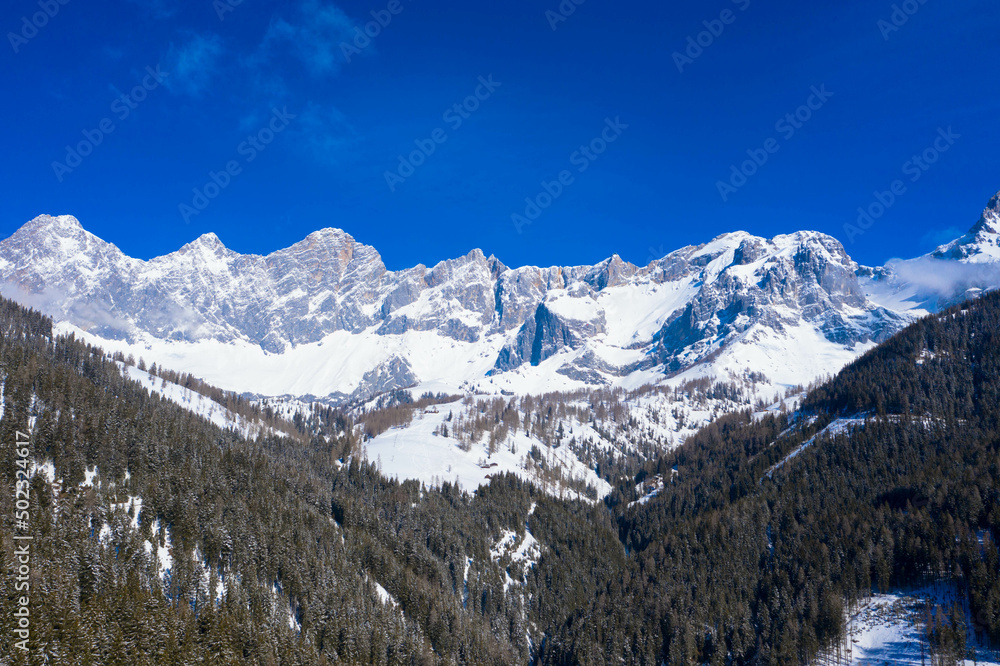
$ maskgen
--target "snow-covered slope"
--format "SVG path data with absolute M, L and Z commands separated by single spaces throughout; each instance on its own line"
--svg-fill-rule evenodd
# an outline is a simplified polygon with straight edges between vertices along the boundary
M 211 422 L 222 429 L 234 429 L 247 439 L 252 439 L 269 429 L 263 423 L 251 421 L 228 410 L 222 405 L 203 395 L 131 366 L 118 362 L 119 366 L 126 377 L 141 384 L 151 394 L 157 394 L 166 399 Z
M 430 486 L 440 486 L 443 481 L 453 482 L 470 491 L 488 483 L 492 476 L 509 472 L 534 480 L 541 488 L 546 485 L 537 472 L 538 466 L 531 458 L 532 446 L 537 451 L 544 451 L 546 469 L 559 468 L 564 474 L 577 481 L 580 487 L 590 486 L 601 499 L 612 491 L 610 485 L 582 463 L 569 446 L 550 448 L 523 431 L 509 435 L 501 442 L 496 442 L 490 452 L 489 433 L 485 433 L 477 442 L 465 443 L 447 435 L 447 429 L 454 419 L 468 413 L 469 409 L 458 401 L 424 410 L 407 427 L 391 429 L 365 444 L 365 451 L 370 461 L 377 463 L 383 474 L 391 478 L 416 479 Z M 580 496 L 578 492 L 562 490 L 562 494 L 576 498 Z
M 131 258 L 87 231 L 73 217 L 37 217 L 0 244 L 0 288 L 4 294 L 55 316 L 62 332 L 74 332 L 95 343 L 198 376 L 221 388 L 264 396 L 304 396 L 333 402 L 360 401 L 387 390 L 418 385 L 421 390 L 526 394 L 604 386 L 637 387 L 672 377 L 725 379 L 751 371 L 767 377 L 766 387 L 804 383 L 837 369 L 941 302 L 991 286 L 999 255 L 1000 195 L 968 234 L 920 261 L 935 261 L 936 292 L 925 284 L 928 272 L 900 263 L 881 270 L 857 266 L 837 240 L 811 231 L 763 239 L 739 231 L 674 252 L 641 268 L 614 256 L 596 266 L 511 268 L 477 250 L 434 266 L 388 272 L 377 251 L 338 229 L 319 230 L 293 246 L 265 256 L 241 255 L 226 248 L 215 234 L 205 235 L 171 254 L 146 261 Z M 982 273 L 968 285 L 944 277 L 948 270 L 968 272 Z
M 931 657 L 932 649 L 927 639 L 927 621 L 940 608 L 950 611 L 956 602 L 960 603 L 964 595 L 948 584 L 940 583 L 913 590 L 898 590 L 874 596 L 859 608 L 853 610 L 847 619 L 847 635 L 838 652 L 848 665 L 889 664 L 896 666 L 921 666 L 934 662 Z M 957 662 L 965 665 L 1000 666 L 1000 652 L 978 643 L 971 616 L 963 618 L 968 628 L 967 645 L 976 657 Z M 844 663 L 835 661 L 836 649 L 831 649 L 817 658 L 816 663 Z

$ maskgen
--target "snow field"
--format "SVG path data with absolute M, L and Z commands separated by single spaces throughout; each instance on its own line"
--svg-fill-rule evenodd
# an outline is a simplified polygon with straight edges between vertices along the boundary
M 896 591 L 886 594 L 875 595 L 848 619 L 848 634 L 850 653 L 849 664 L 860 666 L 888 664 L 895 666 L 924 666 L 930 662 L 930 653 L 924 634 L 925 611 L 928 606 L 932 609 L 939 605 L 948 611 L 959 598 L 955 588 L 946 584 L 937 584 L 910 591 Z M 967 644 L 975 649 L 976 661 L 969 659 L 963 663 L 968 666 L 1000 666 L 1000 654 L 978 645 L 970 628 Z M 971 627 L 967 616 L 966 624 Z
M 593 470 L 585 467 L 565 445 L 552 450 L 536 439 L 529 437 L 522 431 L 509 435 L 505 441 L 498 444 L 492 456 L 488 452 L 488 434 L 478 443 L 474 443 L 469 451 L 463 451 L 458 440 L 438 434 L 443 426 L 450 427 L 447 418 L 450 412 L 455 418 L 466 409 L 460 400 L 419 411 L 409 426 L 391 429 L 363 445 L 369 461 L 376 463 L 384 475 L 390 478 L 418 480 L 429 486 L 439 486 L 445 481 L 456 482 L 464 489 L 471 492 L 480 486 L 488 484 L 492 476 L 509 471 L 531 481 L 526 457 L 532 446 L 538 446 L 551 464 L 560 466 L 571 478 L 581 478 L 596 489 L 600 498 L 611 492 L 610 484 L 599 478 Z M 565 495 L 579 497 L 578 492 L 566 490 Z

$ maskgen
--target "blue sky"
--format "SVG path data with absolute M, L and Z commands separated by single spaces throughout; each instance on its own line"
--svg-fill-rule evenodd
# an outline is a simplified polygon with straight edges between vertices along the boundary
M 323 227 L 339 227 L 378 249 L 391 270 L 435 262 L 480 248 L 512 266 L 594 263 L 616 252 L 635 264 L 737 228 L 765 236 L 811 228 L 837 236 L 863 264 L 920 254 L 969 228 L 1000 183 L 1000 46 L 1000 12 L 990 0 L 909 0 L 905 3 L 847 0 L 832 6 L 777 0 L 726 0 L 677 2 L 520 0 L 486 5 L 448 0 L 241 0 L 102 0 L 8 0 L 3 8 L 0 84 L 5 92 L 0 235 L 7 236 L 38 213 L 73 214 L 90 230 L 134 256 L 147 258 L 168 252 L 210 230 L 239 252 L 268 253 Z M 858 207 L 878 213 L 897 180 L 897 196 L 857 234 Z

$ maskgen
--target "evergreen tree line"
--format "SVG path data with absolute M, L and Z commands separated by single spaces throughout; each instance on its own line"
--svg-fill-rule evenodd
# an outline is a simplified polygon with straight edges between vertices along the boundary
M 542 663 L 801 664 L 844 641 L 845 614 L 875 592 L 940 580 L 954 582 L 971 609 L 972 629 L 982 642 L 1000 646 L 1000 566 L 997 544 L 1000 523 L 1000 293 L 922 320 L 856 361 L 830 381 L 810 392 L 798 414 L 755 418 L 750 411 L 723 417 L 645 469 L 641 476 L 671 479 L 662 492 L 646 504 L 634 505 L 608 498 L 622 542 L 632 553 L 625 567 L 598 581 L 596 598 L 571 613 L 540 649 Z M 965 649 L 961 615 L 952 612 L 934 620 L 928 630 L 939 659 L 953 664 Z M 844 417 L 856 419 L 854 429 L 826 428 Z M 627 497 L 633 490 L 623 485 L 617 493 Z
M 327 664 L 524 663 L 529 657 L 522 598 L 504 587 L 503 569 L 490 558 L 489 546 L 504 529 L 523 530 L 533 491 L 514 477 L 497 478 L 492 487 L 474 497 L 450 486 L 435 491 L 383 479 L 374 467 L 351 456 L 356 442 L 324 432 L 296 439 L 270 434 L 246 441 L 233 429 L 223 430 L 123 377 L 115 359 L 71 337 L 54 338 L 49 319 L 0 299 L 0 370 L 4 384 L 0 441 L 13 444 L 17 430 L 31 434 L 31 458 L 53 463 L 56 483 L 37 472 L 31 481 L 31 652 L 14 648 L 13 613 L 19 592 L 14 589 L 13 492 L 0 494 L 0 664 Z M 12 491 L 15 468 L 14 446 L 0 446 L 0 467 Z M 384 585 L 399 606 L 380 601 L 375 585 Z M 169 571 L 158 560 L 161 547 L 170 553 Z
M 361 457 L 353 420 L 337 409 L 315 408 L 296 423 L 294 437 L 266 432 L 251 440 L 213 425 L 123 377 L 115 359 L 71 337 L 53 337 L 51 320 L 0 298 L 0 369 L 3 387 L 0 472 L 13 485 L 15 431 L 30 432 L 33 459 L 53 463 L 56 484 L 39 472 L 32 479 L 31 653 L 24 655 L 13 646 L 14 493 L 0 493 L 0 664 L 514 664 L 802 664 L 843 641 L 845 615 L 874 592 L 935 580 L 951 580 L 962 590 L 979 640 L 1000 644 L 1000 552 L 1000 294 L 917 322 L 808 394 L 799 413 L 756 416 L 749 410 L 721 417 L 669 454 L 619 405 L 642 396 L 623 393 L 476 402 L 469 429 L 528 429 L 548 446 L 572 446 L 591 458 L 616 488 L 604 502 L 562 501 L 507 473 L 472 494 L 446 482 L 439 489 L 386 479 Z M 937 662 L 948 663 L 965 650 L 962 612 L 932 609 L 925 629 Z M 632 459 L 599 450 L 565 425 L 579 419 L 648 446 Z M 453 398 L 427 395 L 414 406 L 404 398 L 374 405 L 356 419 L 373 433 L 394 420 Z M 538 562 L 524 566 L 489 552 L 504 532 L 526 539 L 528 529 L 541 546 Z M 685 389 L 691 394 L 743 401 L 742 387 L 698 384 Z M 636 485 L 659 477 L 665 488 L 647 503 L 636 503 Z M 852 430 L 828 427 L 845 418 L 857 419 Z M 159 564 L 159 549 L 170 552 L 169 573 Z M 382 602 L 376 584 L 392 597 Z

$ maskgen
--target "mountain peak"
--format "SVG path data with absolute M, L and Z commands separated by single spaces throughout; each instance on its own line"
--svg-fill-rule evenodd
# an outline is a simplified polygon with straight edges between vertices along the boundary
M 214 256 L 219 256 L 231 254 L 235 254 L 224 245 L 221 240 L 215 233 L 209 232 L 184 245 L 177 253 L 181 255 Z
M 356 241 L 351 235 L 342 229 L 332 227 L 328 227 L 312 232 L 305 239 L 316 241 L 320 240 L 333 241 L 338 241 L 348 243 L 352 243 Z
M 774 237 L 772 240 L 777 246 L 786 246 L 791 245 L 796 246 L 814 244 L 842 246 L 842 243 L 834 237 L 822 232 L 813 230 L 801 230 L 786 234 L 782 234 Z
M 986 210 L 1000 215 L 1000 192 L 996 193 L 988 204 Z
M 193 241 L 189 245 L 191 246 L 206 247 L 214 249 L 219 248 L 225 248 L 225 247 L 220 238 L 213 232 L 204 234 Z
M 76 217 L 69 215 L 61 215 L 55 216 L 44 214 L 38 216 L 26 223 L 3 243 L 22 244 L 29 247 L 46 248 L 61 256 L 107 254 L 118 255 L 121 251 L 112 244 L 102 240 L 85 229 Z
M 301 353 L 310 360 L 264 390 L 272 394 L 350 395 L 357 390 L 386 389 L 385 376 L 400 387 L 424 381 L 457 387 L 480 381 L 486 368 L 511 369 L 511 376 L 490 375 L 500 387 L 567 387 L 620 385 L 663 365 L 671 373 L 715 362 L 723 345 L 760 346 L 761 352 L 725 351 L 725 372 L 741 373 L 753 359 L 768 359 L 759 371 L 797 383 L 810 380 L 817 365 L 797 352 L 817 344 L 844 361 L 898 329 L 911 308 L 898 296 L 885 307 L 866 296 L 858 267 L 837 239 L 816 231 L 803 231 L 765 238 L 741 230 L 677 250 L 641 269 L 614 253 L 593 265 L 510 268 L 476 248 L 429 269 L 423 265 L 389 272 L 377 251 L 337 227 L 318 230 L 291 246 L 265 255 L 242 255 L 226 248 L 215 233 L 205 233 L 171 254 L 144 261 L 131 258 L 83 229 L 73 216 L 40 216 L 0 244 L 0 280 L 32 293 L 53 293 L 51 308 L 64 320 L 103 337 L 145 335 L 170 343 L 250 343 L 269 353 Z M 966 236 L 952 258 L 965 262 L 1000 261 L 1000 194 L 983 213 L 982 232 Z M 539 370 L 530 363 L 536 348 L 562 354 Z M 372 372 L 390 365 L 397 354 L 412 371 Z M 207 375 L 207 367 L 191 348 L 192 369 Z M 337 343 L 318 351 L 310 346 L 336 334 Z
M 943 259 L 955 259 L 974 263 L 993 262 L 1000 260 L 1000 192 L 992 197 L 978 222 L 962 237 L 939 247 L 930 255 L 936 258 Z
M 47 214 L 43 214 L 36 217 L 23 226 L 24 228 L 34 230 L 82 231 L 84 229 L 78 219 L 71 215 L 66 215 L 52 216 Z
M 998 192 L 989 202 L 980 219 L 970 232 L 973 235 L 983 232 L 993 234 L 1000 234 L 1000 192 Z
M 478 248 L 474 248 L 465 255 L 465 259 L 474 262 L 486 262 L 486 257 L 482 250 Z

